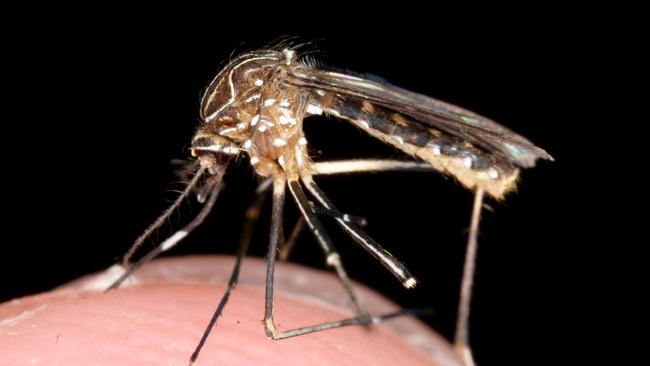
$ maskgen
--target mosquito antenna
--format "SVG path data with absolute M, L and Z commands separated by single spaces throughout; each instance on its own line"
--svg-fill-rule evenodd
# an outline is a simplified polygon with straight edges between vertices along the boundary
M 156 219 L 136 240 L 124 256 L 121 264 L 125 267 L 129 267 L 134 254 L 148 237 L 163 224 L 182 202 L 192 191 L 205 171 L 205 167 L 201 167 L 181 194 L 176 199 L 165 211 L 165 212 Z
M 108 291 L 119 287 L 121 283 L 131 276 L 135 272 L 144 264 L 148 262 L 162 253 L 174 247 L 184 238 L 202 223 L 211 211 L 215 203 L 223 184 L 217 184 L 214 187 L 203 207 L 196 217 L 182 229 L 177 231 L 144 256 L 134 263 L 116 280 L 105 290 Z

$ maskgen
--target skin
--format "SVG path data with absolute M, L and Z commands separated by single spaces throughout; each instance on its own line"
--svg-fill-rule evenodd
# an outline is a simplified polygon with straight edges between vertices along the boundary
M 53 291 L 10 301 L 0 305 L 0 364 L 23 365 L 186 365 L 225 288 L 234 261 L 232 257 L 210 256 L 159 259 L 143 267 L 131 282 L 109 293 L 101 292 L 117 274 L 116 268 L 80 279 Z M 450 344 L 413 317 L 401 317 L 366 329 L 357 325 L 279 341 L 267 340 L 262 323 L 264 298 L 264 260 L 249 258 L 244 261 L 239 283 L 195 365 L 435 365 L 460 365 Z M 352 316 L 341 288 L 334 275 L 280 262 L 276 269 L 275 319 L 282 330 Z M 361 285 L 355 284 L 362 302 L 371 313 L 382 313 L 395 310 L 397 306 Z

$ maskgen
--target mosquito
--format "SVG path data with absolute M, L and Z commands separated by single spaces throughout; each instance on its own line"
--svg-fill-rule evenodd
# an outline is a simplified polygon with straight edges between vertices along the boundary
M 246 155 L 256 174 L 263 178 L 246 213 L 246 221 L 228 287 L 190 359 L 190 364 L 195 362 L 209 334 L 220 316 L 238 280 L 240 266 L 249 246 L 251 234 L 267 192 L 272 190 L 272 210 L 266 274 L 264 326 L 267 337 L 276 340 L 349 325 L 368 325 L 409 312 L 369 315 L 360 304 L 335 246 L 320 220 L 319 215 L 332 216 L 341 228 L 359 245 L 378 260 L 407 288 L 415 288 L 417 281 L 403 264 L 362 230 L 363 220 L 339 211 L 314 180 L 314 176 L 379 171 L 436 171 L 455 178 L 464 187 L 475 192 L 461 288 L 455 339 L 456 350 L 467 365 L 474 365 L 468 342 L 468 322 L 480 215 L 485 194 L 499 201 L 516 188 L 520 169 L 533 167 L 537 159 L 553 160 L 550 155 L 523 137 L 489 119 L 459 107 L 379 81 L 365 75 L 338 71 L 319 66 L 296 47 L 270 48 L 245 53 L 233 59 L 216 75 L 203 95 L 200 110 L 201 123 L 192 139 L 191 148 L 193 178 L 175 201 L 135 242 L 123 258 L 125 272 L 107 290 L 116 288 L 146 262 L 175 246 L 203 221 L 212 209 L 223 186 L 223 177 L 228 167 L 238 156 Z M 281 245 L 283 209 L 287 189 L 302 214 L 292 233 L 298 232 L 306 224 L 320 246 L 328 266 L 334 269 L 354 309 L 355 317 L 289 330 L 279 330 L 273 318 L 274 293 L 274 271 L 277 253 Z M 372 136 L 417 159 L 412 161 L 371 159 L 313 162 L 307 151 L 308 143 L 303 130 L 303 121 L 307 116 L 329 115 L 347 121 Z M 204 206 L 195 218 L 137 261 L 132 262 L 132 257 L 148 236 L 158 228 L 192 192 Z M 285 258 L 295 235 L 291 234 L 281 252 Z

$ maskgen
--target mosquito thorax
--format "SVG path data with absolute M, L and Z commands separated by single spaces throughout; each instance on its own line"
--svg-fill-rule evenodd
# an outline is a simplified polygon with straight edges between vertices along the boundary
M 201 117 L 204 123 L 200 126 L 192 145 L 195 152 L 209 151 L 233 155 L 243 152 L 247 154 L 256 172 L 263 176 L 273 176 L 282 172 L 290 176 L 307 167 L 306 141 L 302 129 L 302 119 L 307 113 L 310 92 L 284 82 L 287 73 L 305 70 L 306 66 L 297 61 L 294 51 L 288 50 L 279 51 L 267 50 L 243 55 L 230 62 L 211 83 L 203 96 L 201 108 Z

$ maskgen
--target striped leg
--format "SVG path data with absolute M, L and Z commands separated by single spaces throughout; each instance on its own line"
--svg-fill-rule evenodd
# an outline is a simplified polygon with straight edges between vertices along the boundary
M 203 207 L 197 216 L 181 230 L 179 230 L 146 254 L 135 263 L 129 263 L 125 272 L 108 287 L 105 291 L 109 291 L 118 287 L 134 273 L 146 263 L 150 261 L 162 253 L 174 247 L 184 238 L 204 221 L 213 208 L 223 185 L 220 179 L 213 181 L 212 189 Z M 157 227 L 160 218 L 166 218 L 171 209 L 177 207 L 176 201 L 153 225 L 149 227 L 145 233 L 136 242 L 132 248 L 136 248 L 144 241 L 140 239 L 147 236 Z M 188 194 L 195 185 L 203 171 L 201 169 L 190 184 L 185 190 Z M 124 260 L 131 258 L 128 253 Z M 184 192 L 179 199 L 187 195 Z
M 377 315 L 363 315 L 337 321 L 323 323 L 285 331 L 279 331 L 277 328 L 273 318 L 273 289 L 274 269 L 280 231 L 280 227 L 282 223 L 282 210 L 284 203 L 286 181 L 282 178 L 277 178 L 274 182 L 273 197 L 273 204 L 269 245 L 269 249 L 267 257 L 267 268 L 264 323 L 265 327 L 266 335 L 270 338 L 277 340 L 350 325 L 366 325 L 371 323 L 375 323 L 398 316 L 428 313 L 428 311 L 416 310 L 404 310 L 392 313 Z M 291 192 L 298 192 L 296 182 L 290 182 L 294 184 Z M 311 218 L 306 218 L 308 225 Z M 300 196 L 299 192 L 296 196 Z
M 347 222 L 341 218 L 336 218 L 338 223 L 357 243 L 371 254 L 377 259 L 396 277 L 400 280 L 404 287 L 411 288 L 415 286 L 417 281 L 410 273 L 403 264 L 399 262 L 396 258 L 371 238 L 357 226 L 351 223 Z M 318 200 L 320 204 L 329 209 L 336 210 L 333 204 L 316 184 L 311 176 L 305 175 L 301 178 L 307 188 L 314 197 Z
M 367 313 L 362 309 L 352 288 L 351 282 L 342 264 L 340 256 L 336 250 L 332 241 L 310 204 L 298 180 L 291 180 L 289 183 L 289 188 L 306 222 L 322 249 L 326 257 L 326 264 L 334 268 L 351 302 L 357 316 L 367 316 Z
M 313 175 L 332 175 L 362 173 L 374 172 L 397 171 L 431 172 L 436 170 L 427 163 L 412 161 L 397 160 L 377 159 L 355 159 L 353 160 L 345 160 L 318 162 L 312 164 Z M 286 242 L 284 242 L 280 249 L 280 260 L 286 260 L 294 246 L 296 241 L 304 227 L 305 223 L 303 215 L 298 220 Z M 318 213 L 340 218 L 347 221 L 343 214 L 335 215 L 331 212 L 316 212 Z M 357 225 L 362 227 L 365 226 L 365 220 L 358 220 Z M 321 210 L 320 207 L 315 210 Z
M 259 185 L 253 198 L 246 211 L 243 229 L 238 245 L 237 256 L 226 291 L 222 296 L 219 303 L 200 340 L 190 358 L 189 365 L 192 365 L 198 357 L 209 335 L 223 311 L 238 281 L 242 261 L 245 257 L 251 241 L 255 227 L 257 222 L 265 200 L 267 190 L 271 181 L 270 179 Z

